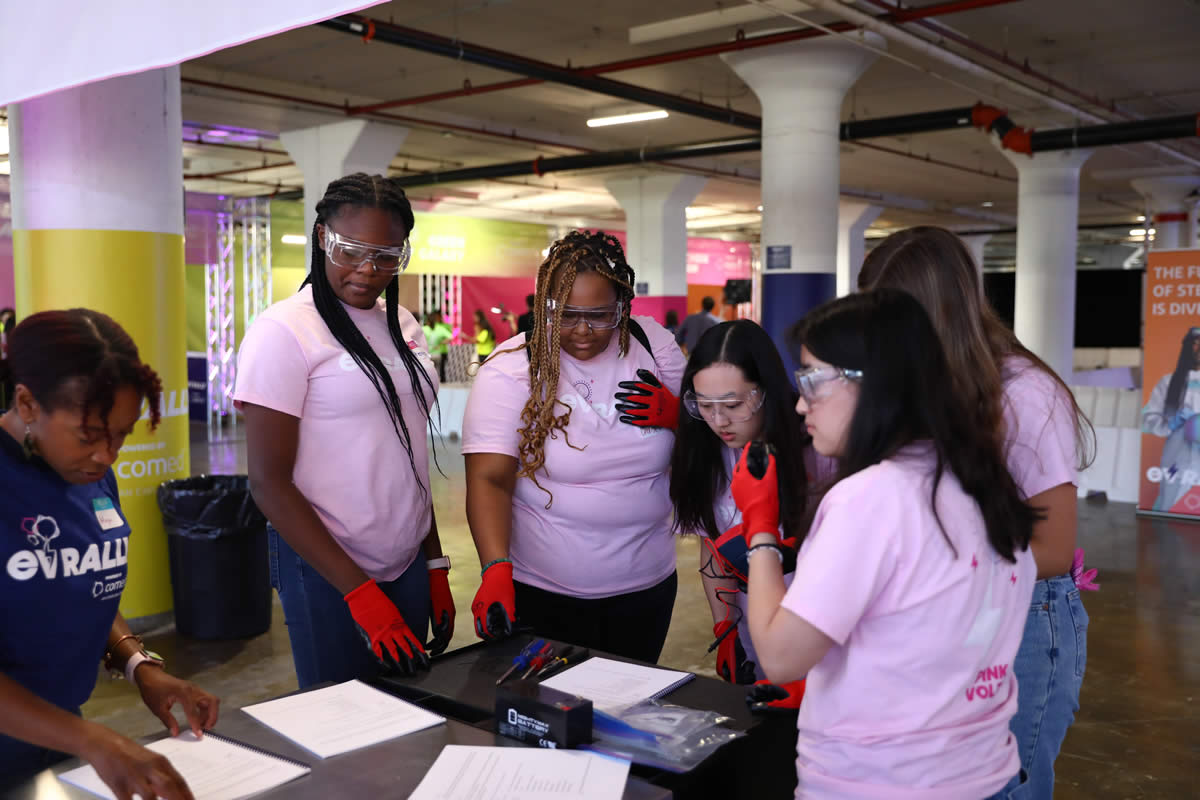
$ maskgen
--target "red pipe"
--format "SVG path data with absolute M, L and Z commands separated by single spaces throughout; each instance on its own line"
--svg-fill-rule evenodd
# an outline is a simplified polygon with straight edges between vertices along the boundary
M 577 72 L 584 75 L 597 75 L 671 63 L 823 36 L 825 31 L 809 28 L 723 42 L 579 68 Z M 348 113 L 371 113 L 381 109 L 432 102 L 535 85 L 544 82 L 538 79 L 526 78 L 475 86 L 465 86 L 460 89 L 360 106 L 350 106 Z M 917 9 L 899 10 L 884 3 L 890 13 L 880 16 L 881 21 L 905 21 L 923 19 L 984 7 L 1013 3 L 1019 0 L 958 0 Z M 843 33 L 855 30 L 856 26 L 842 21 L 826 26 L 835 32 Z
M 515 133 L 505 133 L 455 124 L 438 122 L 403 115 L 372 112 L 373 116 L 392 121 L 415 125 L 436 130 L 455 130 L 467 133 L 512 141 L 581 152 L 594 152 L 590 148 L 586 148 L 519 135 Z M 348 106 L 297 96 L 225 84 L 183 76 L 181 82 L 220 90 L 240 93 L 288 102 L 292 102 L 329 109 L 348 114 Z

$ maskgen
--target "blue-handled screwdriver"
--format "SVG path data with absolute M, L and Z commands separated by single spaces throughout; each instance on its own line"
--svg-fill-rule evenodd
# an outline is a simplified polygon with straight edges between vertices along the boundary
M 531 661 L 534 657 L 546 644 L 544 639 L 537 639 L 526 646 L 513 660 L 512 666 L 497 680 L 495 685 L 499 686 L 515 672 L 519 669 L 527 669 Z

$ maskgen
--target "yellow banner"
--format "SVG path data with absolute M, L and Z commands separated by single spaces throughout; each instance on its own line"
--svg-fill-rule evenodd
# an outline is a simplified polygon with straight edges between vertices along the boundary
M 157 371 L 163 383 L 163 421 L 154 435 L 141 423 L 128 438 L 115 465 L 122 507 L 133 534 L 130 540 L 127 585 L 121 600 L 121 613 L 132 619 L 171 611 L 172 601 L 165 534 L 155 494 L 161 482 L 190 476 L 187 400 L 184 246 L 182 235 L 100 230 L 14 230 L 13 237 L 17 318 L 42 310 L 87 307 L 110 315 L 134 338 L 142 359 Z

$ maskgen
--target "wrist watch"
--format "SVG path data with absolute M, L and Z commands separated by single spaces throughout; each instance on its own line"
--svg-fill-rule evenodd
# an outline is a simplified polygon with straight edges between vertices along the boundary
M 135 652 L 126 663 L 124 670 L 124 676 L 128 682 L 136 686 L 135 675 L 137 667 L 143 664 L 147 664 L 161 669 L 165 669 L 165 661 L 157 654 L 144 650 L 139 652 Z
M 130 683 L 134 683 L 134 676 L 136 668 L 142 664 L 147 663 L 160 668 L 165 668 L 165 661 L 160 655 L 146 649 L 140 636 L 128 634 L 119 639 L 105 654 L 104 661 L 104 667 L 109 670 L 113 678 L 125 677 Z M 114 651 L 125 639 L 132 639 L 138 644 L 139 650 L 134 652 L 128 659 L 122 669 L 118 669 L 114 662 Z
M 427 570 L 443 569 L 443 568 L 449 571 L 451 567 L 451 562 L 449 556 L 443 556 L 438 558 L 429 560 L 426 561 Z

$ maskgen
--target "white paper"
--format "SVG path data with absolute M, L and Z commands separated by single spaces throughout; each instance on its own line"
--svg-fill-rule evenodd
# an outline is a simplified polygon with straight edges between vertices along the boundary
M 355 680 L 341 684 L 245 707 L 243 711 L 321 758 L 325 758 L 399 737 L 443 723 L 444 718 Z
M 592 700 L 594 708 L 610 712 L 660 696 L 694 678 L 694 674 L 644 666 L 598 657 L 593 657 L 543 681 L 542 685 Z
M 569 797 L 581 800 L 616 800 L 623 796 L 631 762 L 593 753 L 527 748 L 447 745 L 414 792 L 409 796 L 409 800 L 526 800 L 532 797 L 542 798 Z
M 145 745 L 149 749 L 165 756 L 177 772 L 184 778 L 196 800 L 239 800 L 276 787 L 309 773 L 310 768 L 274 758 L 209 735 L 199 740 L 189 731 L 174 738 L 164 739 Z M 60 774 L 59 779 L 109 800 L 116 799 L 92 767 L 88 765 Z

